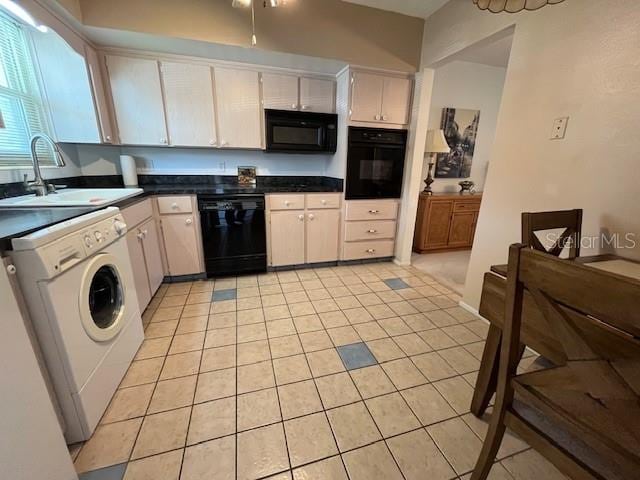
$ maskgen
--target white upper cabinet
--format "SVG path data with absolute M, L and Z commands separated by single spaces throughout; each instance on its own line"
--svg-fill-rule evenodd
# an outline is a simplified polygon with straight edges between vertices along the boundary
M 298 110 L 299 106 L 298 89 L 298 84 L 299 80 L 297 76 L 268 73 L 262 73 L 262 83 L 263 103 L 264 109 L 293 110 Z
M 382 104 L 381 117 L 382 121 L 397 124 L 407 124 L 409 121 L 409 113 L 411 93 L 411 82 L 408 78 L 390 77 L 385 77 L 382 96 Z
M 405 77 L 355 71 L 352 76 L 351 107 L 350 121 L 398 125 L 403 125 L 409 123 L 409 117 L 412 81 Z
M 69 46 L 64 39 L 52 30 L 46 32 L 32 31 L 32 38 L 48 109 L 53 126 L 55 140 L 60 142 L 81 143 L 101 143 L 101 136 L 92 91 L 92 87 L 85 58 Z
M 85 44 L 85 57 L 90 78 L 93 89 L 94 99 L 103 143 L 112 143 L 116 141 L 113 130 L 113 126 L 107 100 L 105 86 L 102 73 L 100 60 L 96 50 Z
M 330 80 L 318 79 L 314 78 L 300 77 L 300 110 L 305 111 L 331 113 L 335 112 L 335 82 Z
M 217 102 L 219 126 L 219 146 L 231 148 L 262 148 L 262 127 L 260 101 L 259 76 L 257 72 L 248 70 L 225 68 L 215 68 L 216 98 Z
M 161 62 L 161 73 L 165 96 L 165 107 L 167 118 L 168 138 L 170 145 L 183 146 L 217 146 L 215 122 L 212 75 L 210 66 L 179 63 Z
M 370 122 L 380 121 L 382 102 L 382 94 L 384 82 L 384 78 L 379 75 L 356 72 L 353 75 L 352 85 L 351 108 L 351 120 L 355 121 Z
M 154 60 L 107 55 L 106 59 L 110 83 L 120 140 L 121 144 L 142 145 L 164 145 L 168 143 L 158 62 Z

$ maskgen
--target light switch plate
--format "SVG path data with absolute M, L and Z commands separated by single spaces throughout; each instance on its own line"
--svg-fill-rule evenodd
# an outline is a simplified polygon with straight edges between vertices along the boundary
M 551 135 L 552 140 L 560 139 L 564 139 L 566 133 L 567 125 L 569 117 L 561 117 L 554 120 Z

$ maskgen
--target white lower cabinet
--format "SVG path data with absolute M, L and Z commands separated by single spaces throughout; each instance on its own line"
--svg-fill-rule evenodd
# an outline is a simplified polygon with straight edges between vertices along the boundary
M 270 226 L 271 264 L 273 266 L 296 265 L 305 263 L 305 221 L 304 210 L 297 211 L 277 211 L 271 212 L 269 216 Z
M 321 194 L 276 194 L 267 196 L 268 242 L 268 264 L 273 267 L 335 261 L 338 259 L 341 216 L 340 206 L 341 194 L 337 193 Z
M 341 259 L 347 261 L 371 258 L 392 257 L 394 253 L 396 232 L 396 222 L 399 205 L 399 201 L 394 199 L 387 199 L 383 200 L 352 200 L 345 202 L 345 210 Z
M 185 196 L 164 196 L 157 199 L 164 251 L 168 275 L 173 276 L 192 275 L 202 273 L 204 269 L 202 253 L 202 245 L 200 229 L 195 197 Z M 166 205 L 172 206 L 176 205 L 181 208 L 169 210 L 164 209 Z M 162 213 L 174 210 L 181 213 Z
M 307 237 L 306 242 L 307 251 L 306 258 L 307 263 L 315 263 L 332 261 L 336 261 L 338 257 L 339 236 L 340 224 L 340 210 L 336 209 L 324 209 L 320 210 L 307 211 L 306 216 L 306 233 Z
M 128 227 L 128 232 L 126 237 L 134 279 L 135 286 L 140 312 L 144 311 L 162 282 L 164 277 L 162 269 L 160 243 L 150 199 L 148 199 L 121 210 Z

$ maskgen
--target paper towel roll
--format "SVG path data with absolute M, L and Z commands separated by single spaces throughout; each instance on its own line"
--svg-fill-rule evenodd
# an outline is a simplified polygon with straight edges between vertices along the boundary
M 133 156 L 127 155 L 120 155 L 120 158 L 122 173 L 124 184 L 127 187 L 138 187 L 138 181 L 135 160 Z

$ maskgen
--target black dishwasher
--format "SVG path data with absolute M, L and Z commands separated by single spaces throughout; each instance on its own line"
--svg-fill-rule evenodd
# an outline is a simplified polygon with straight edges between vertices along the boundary
M 206 272 L 208 277 L 231 275 L 254 272 L 266 272 L 266 250 L 265 205 L 264 196 L 258 195 L 198 195 L 198 202 L 200 214 Z

